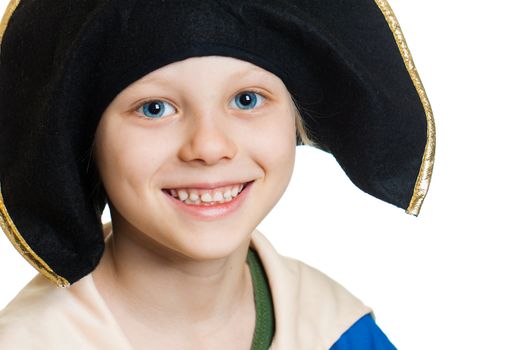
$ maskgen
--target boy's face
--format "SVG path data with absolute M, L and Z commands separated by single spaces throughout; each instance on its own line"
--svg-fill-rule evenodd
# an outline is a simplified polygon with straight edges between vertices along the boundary
M 250 234 L 278 201 L 288 185 L 294 166 L 296 142 L 293 103 L 286 87 L 276 75 L 250 63 L 227 56 L 194 57 L 165 66 L 145 76 L 122 91 L 105 110 L 98 126 L 95 141 L 95 159 L 103 183 L 109 198 L 113 224 L 116 231 L 133 235 L 152 248 L 171 254 L 176 253 L 194 259 L 220 258 L 231 254 L 249 239 Z M 245 189 L 235 196 L 236 188 L 245 183 Z

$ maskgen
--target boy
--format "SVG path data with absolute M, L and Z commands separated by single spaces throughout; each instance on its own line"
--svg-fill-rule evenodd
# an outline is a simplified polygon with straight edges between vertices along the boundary
M 87 1 L 75 3 L 56 1 L 21 1 L 9 20 L 3 41 L 0 71 L 2 109 L 15 111 L 1 118 L 6 131 L 2 146 L 10 145 L 14 153 L 1 155 L 2 226 L 15 245 L 42 274 L 66 289 L 54 289 L 38 275 L 0 315 L 0 344 L 17 348 L 54 347 L 60 338 L 64 348 L 253 348 L 292 349 L 393 348 L 371 318 L 371 310 L 332 280 L 304 264 L 278 255 L 255 227 L 277 202 L 289 182 L 301 123 L 297 123 L 298 110 L 315 145 L 333 153 L 351 179 L 364 191 L 416 214 L 427 190 L 433 156 L 433 128 L 430 110 L 416 74 L 406 56 L 402 56 L 388 25 L 396 28 L 384 2 L 354 1 L 321 8 L 316 2 L 158 1 Z M 112 212 L 112 229 L 104 243 L 100 215 L 107 200 Z M 30 340 L 26 334 L 35 320 L 45 324 Z

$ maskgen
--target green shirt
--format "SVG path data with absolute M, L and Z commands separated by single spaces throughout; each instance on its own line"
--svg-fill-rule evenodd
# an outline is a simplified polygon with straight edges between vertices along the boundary
M 266 275 L 264 269 L 257 252 L 251 248 L 248 250 L 247 261 L 251 274 L 256 310 L 256 323 L 254 335 L 252 342 L 251 350 L 267 350 L 271 343 L 275 329 L 275 323 L 271 293 Z

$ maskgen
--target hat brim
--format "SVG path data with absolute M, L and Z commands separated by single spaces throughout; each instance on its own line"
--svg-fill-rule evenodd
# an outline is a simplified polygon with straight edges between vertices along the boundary
M 115 67 L 121 58 L 110 54 L 100 62 L 96 62 L 96 53 L 113 40 L 109 35 L 98 41 L 97 35 L 112 21 L 95 16 L 113 15 L 87 6 L 77 11 L 68 21 L 86 21 L 84 26 L 74 23 L 82 36 L 74 40 L 76 52 L 69 47 L 62 48 L 63 75 L 51 76 L 53 69 L 35 76 L 43 82 L 32 92 L 43 99 L 64 100 L 72 106 L 70 112 L 85 112 L 82 107 L 69 93 L 100 89 L 97 96 L 98 105 L 89 112 L 97 116 L 118 92 L 141 76 L 170 62 L 197 55 L 223 54 L 252 62 L 280 76 L 300 103 L 301 111 L 311 129 L 315 129 L 313 136 L 320 148 L 333 154 L 352 181 L 361 189 L 385 201 L 405 209 L 408 214 L 417 216 L 429 187 L 435 155 L 435 128 L 432 110 L 397 20 L 386 0 L 376 0 L 373 4 L 364 0 L 359 3 L 369 17 L 362 19 L 357 15 L 351 22 L 355 30 L 372 36 L 370 42 L 345 38 L 350 49 L 338 47 L 329 40 L 326 33 L 311 33 L 311 41 L 302 41 L 293 27 L 304 25 L 303 30 L 309 29 L 309 23 L 288 19 L 286 28 L 292 36 L 272 53 L 264 53 L 256 47 L 244 47 L 212 44 L 187 46 L 183 52 L 161 57 L 146 53 L 151 59 L 144 60 L 142 65 L 129 67 L 124 64 L 114 75 L 106 74 L 99 85 L 89 85 L 86 80 L 79 83 L 71 81 L 75 67 L 81 67 L 90 78 L 102 74 L 100 69 Z M 79 130 L 64 134 L 74 121 L 60 120 L 56 129 L 43 131 L 6 135 L 2 150 L 11 141 L 17 154 L 3 157 L 1 167 L 17 170 L 19 174 L 0 170 L 0 221 L 2 228 L 18 251 L 40 272 L 61 287 L 68 286 L 92 271 L 98 263 L 104 248 L 99 208 L 94 208 L 101 198 L 91 199 L 89 180 L 81 172 L 86 163 L 67 163 L 68 159 L 82 159 L 91 139 L 81 139 Z M 339 112 L 331 109 L 328 101 L 320 102 L 313 114 L 309 101 L 318 94 L 339 94 L 346 89 L 349 97 L 357 97 L 348 103 L 355 113 L 352 117 L 328 117 Z M 54 176 L 56 169 L 37 171 L 47 161 L 40 156 L 20 149 L 20 145 L 35 138 L 46 141 L 37 148 L 44 155 L 57 148 L 69 157 L 57 153 L 51 162 L 60 172 L 60 176 Z M 309 60 L 291 57 L 289 62 L 279 61 L 279 55 L 286 45 L 295 45 L 298 52 L 306 46 L 313 53 Z M 0 26 L 0 42 L 4 48 L 4 33 L 21 0 L 11 0 Z M 7 62 L 14 62 L 24 56 L 16 53 L 31 46 L 31 42 L 24 47 L 10 38 Z M 321 79 L 326 74 L 335 85 L 308 91 L 311 82 Z M 335 65 L 343 65 L 344 69 L 319 66 L 320 56 L 326 54 Z M 2 72 L 4 80 L 14 82 L 10 90 L 18 87 L 17 72 Z M 6 132 L 24 129 L 22 120 L 7 121 Z M 82 133 L 93 134 L 97 121 L 82 121 Z M 277 26 L 280 14 L 266 12 L 264 20 Z M 36 114 L 44 114 L 49 106 L 30 106 Z M 132 54 L 134 48 L 123 46 L 114 52 Z M 44 38 L 35 34 L 34 42 L 47 40 L 49 46 L 56 38 Z M 19 26 L 27 14 L 24 8 L 12 32 Z M 241 22 L 250 16 L 250 11 L 255 10 L 246 5 Z M 65 137 L 55 143 L 49 143 L 54 133 Z M 393 61 L 387 72 L 382 65 L 385 61 Z M 57 90 L 43 90 L 50 84 L 56 84 Z M 43 128 L 47 127 L 47 119 L 39 120 Z M 30 203 L 24 195 L 33 193 Z M 38 6 L 46 7 L 47 1 L 41 1 Z M 133 16 L 131 9 L 122 16 Z M 303 83 L 295 75 L 305 76 Z M 348 138 L 348 130 L 352 130 L 352 138 Z M 383 29 L 385 24 L 389 27 L 388 33 Z M 98 20 L 100 27 L 91 25 Z M 21 178 L 20 173 L 32 175 Z M 34 70 L 42 69 L 36 63 Z M 79 200 L 76 193 L 83 193 Z M 315 22 L 315 17 L 306 17 Z M 54 52 L 47 52 L 51 58 Z

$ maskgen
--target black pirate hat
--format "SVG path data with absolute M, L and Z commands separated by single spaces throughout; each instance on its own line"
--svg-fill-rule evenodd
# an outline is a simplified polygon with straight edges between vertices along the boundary
M 1 22 L 0 81 L 0 220 L 4 231 L 23 256 L 37 269 L 60 286 L 68 286 L 94 270 L 104 250 L 101 215 L 107 199 L 103 190 L 97 191 L 97 174 L 90 162 L 93 137 L 102 112 L 121 90 L 148 73 L 167 64 L 194 56 L 218 55 L 234 57 L 256 64 L 280 77 L 295 100 L 316 147 L 333 154 L 350 179 L 365 192 L 417 216 L 429 185 L 434 158 L 435 136 L 431 109 L 397 21 L 386 0 L 111 0 L 12 0 Z

